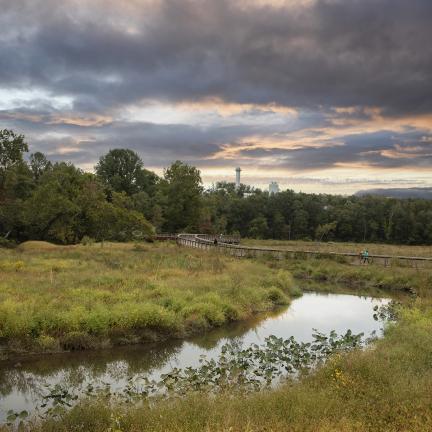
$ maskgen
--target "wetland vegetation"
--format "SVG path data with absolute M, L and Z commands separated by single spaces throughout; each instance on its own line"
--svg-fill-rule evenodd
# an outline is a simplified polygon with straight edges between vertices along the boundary
M 430 299 L 418 299 L 410 308 L 402 311 L 398 324 L 389 326 L 384 338 L 374 343 L 373 348 L 332 355 L 323 367 L 299 381 L 290 381 L 276 389 L 263 391 L 258 394 L 233 394 L 229 392 L 214 396 L 191 392 L 186 398 L 163 401 L 153 407 L 145 403 L 139 406 L 117 405 L 108 405 L 103 398 L 80 404 L 64 415 L 29 427 L 35 431 L 69 431 L 73 430 L 100 431 L 112 430 L 123 431 L 150 431 L 154 432 L 171 431 L 242 431 L 246 432 L 271 431 L 318 431 L 322 432 L 337 431 L 424 431 L 432 429 L 432 414 L 430 396 L 432 377 L 430 362 L 432 354 L 432 319 Z
M 276 388 L 268 388 L 257 394 L 244 391 L 228 379 L 217 393 L 204 391 L 209 383 L 220 386 L 214 376 L 214 371 L 221 372 L 221 363 L 204 364 L 204 369 L 177 370 L 169 371 L 162 381 L 165 387 L 177 388 L 183 396 L 158 399 L 158 403 L 150 403 L 145 395 L 134 393 L 131 386 L 128 398 L 109 398 L 98 391 L 88 395 L 69 410 L 60 409 L 42 421 L 33 419 L 21 426 L 33 431 L 109 430 L 124 431 L 276 431 L 373 431 L 426 430 L 432 426 L 432 417 L 429 393 L 432 383 L 429 360 L 432 355 L 432 300 L 430 294 L 432 277 L 428 271 L 397 267 L 357 266 L 326 259 L 269 260 L 265 258 L 240 260 L 178 247 L 173 244 L 96 244 L 89 246 L 61 247 L 31 242 L 13 250 L 1 251 L 2 274 L 8 277 L 9 287 L 14 286 L 21 299 L 26 300 L 26 286 L 38 287 L 43 306 L 43 295 L 60 294 L 64 310 L 72 304 L 77 288 L 92 284 L 95 303 L 87 303 L 87 316 L 92 317 L 93 304 L 100 306 L 95 311 L 102 310 L 104 290 L 120 305 L 129 307 L 141 299 L 162 311 L 180 303 L 188 289 L 192 292 L 190 299 L 200 305 L 192 317 L 184 312 L 172 315 L 179 320 L 155 322 L 175 322 L 176 326 L 125 327 L 121 343 L 132 343 L 152 335 L 153 340 L 170 335 L 186 335 L 189 331 L 202 332 L 236 319 L 245 319 L 260 311 L 272 309 L 276 304 L 287 303 L 298 292 L 294 287 L 299 284 L 324 292 L 332 291 L 383 296 L 401 292 L 407 293 L 398 308 L 398 322 L 387 324 L 384 337 L 361 351 L 357 336 L 353 335 L 348 349 L 328 350 L 325 363 L 318 369 L 299 368 L 302 379 L 288 379 Z M 239 377 L 238 371 L 249 362 L 248 358 L 265 359 L 257 369 L 247 367 L 247 383 L 254 388 L 254 382 L 274 373 L 277 359 L 286 342 L 280 340 L 269 350 L 236 351 L 240 357 L 235 357 L 230 347 L 230 364 L 237 372 L 231 376 Z M 93 340 L 101 339 L 116 343 L 118 334 L 110 325 L 99 327 L 98 333 L 83 320 L 75 320 L 74 325 L 86 323 L 80 330 Z M 15 340 L 33 349 L 38 338 L 26 333 Z M 227 300 L 239 312 L 234 316 L 225 314 Z M 140 285 L 140 296 L 124 301 L 125 289 L 133 295 Z M 308 354 L 297 346 L 291 345 L 300 356 Z M 74 278 L 69 283 L 70 271 L 74 272 Z M 215 300 L 222 295 L 224 304 Z M 163 295 L 151 296 L 155 290 Z M 3 297 L 6 285 L 3 277 Z M 26 318 L 32 323 L 27 309 Z
M 184 340 L 172 340 L 150 344 L 132 345 L 102 350 L 79 351 L 40 356 L 28 356 L 17 360 L 0 362 L 0 423 L 8 418 L 8 411 L 12 409 L 19 413 L 25 410 L 33 416 L 51 416 L 63 407 L 68 408 L 87 396 L 94 400 L 99 397 L 122 403 L 140 402 L 148 396 L 154 405 L 160 396 L 181 397 L 193 390 L 207 394 L 230 390 L 240 393 L 255 391 L 277 384 L 288 376 L 295 376 L 321 364 L 333 352 L 341 352 L 364 345 L 369 335 L 382 336 L 382 322 L 374 318 L 392 306 L 388 299 L 342 294 L 327 294 L 307 292 L 292 301 L 290 305 L 280 307 L 273 311 L 259 314 L 248 320 L 235 322 Z M 312 329 L 321 329 L 321 334 Z
M 279 305 L 288 304 L 292 296 L 298 294 L 289 272 L 282 269 L 275 271 L 263 263 L 239 260 L 215 254 L 203 255 L 192 249 L 183 249 L 174 244 L 118 244 L 112 243 L 69 246 L 57 246 L 42 242 L 27 242 L 14 249 L 0 249 L 0 339 L 9 352 L 75 350 L 182 337 L 207 330 L 233 321 L 244 320 L 259 312 L 270 310 Z
M 297 240 L 279 240 L 275 239 L 261 240 L 249 238 L 242 239 L 242 244 L 249 246 L 271 247 L 275 247 L 283 249 L 290 249 L 298 251 L 318 251 L 322 253 L 330 252 L 347 253 L 358 253 L 365 249 L 376 255 L 407 256 L 426 257 L 432 257 L 432 246 L 428 245 L 407 245 L 395 244 L 342 242 L 338 241 L 328 242 Z

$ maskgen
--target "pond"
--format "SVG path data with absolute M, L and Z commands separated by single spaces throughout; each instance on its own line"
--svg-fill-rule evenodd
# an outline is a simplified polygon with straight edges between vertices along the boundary
M 382 334 L 382 323 L 373 319 L 373 307 L 387 304 L 390 300 L 354 295 L 305 293 L 302 297 L 295 299 L 288 308 L 254 318 L 255 319 L 218 329 L 202 336 L 183 341 L 173 341 L 168 343 L 140 346 L 118 347 L 105 350 L 57 354 L 24 359 L 18 362 L 0 362 L 0 423 L 5 421 L 7 411 L 11 409 L 17 411 L 26 410 L 31 413 L 43 403 L 43 396 L 47 394 L 47 386 L 58 384 L 66 385 L 70 391 L 78 393 L 87 384 L 98 385 L 102 383 L 110 383 L 112 390 L 118 391 L 126 386 L 129 377 L 145 374 L 154 379 L 176 367 L 198 366 L 200 356 L 204 355 L 208 358 L 215 358 L 219 356 L 222 345 L 229 341 L 235 340 L 246 347 L 254 343 L 261 345 L 265 338 L 272 335 L 286 339 L 293 335 L 298 342 L 307 342 L 312 340 L 313 328 L 328 334 L 332 329 L 341 334 L 350 329 L 354 334 L 363 332 L 368 337 L 374 330 L 378 336 Z

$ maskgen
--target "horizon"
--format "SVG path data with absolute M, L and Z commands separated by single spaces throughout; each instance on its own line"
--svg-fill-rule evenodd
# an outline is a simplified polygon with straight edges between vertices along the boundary
M 270 181 L 277 181 L 283 190 L 350 195 L 364 189 L 432 187 L 432 55 L 431 1 L 426 0 L 285 0 L 214 1 L 208 0 L 130 0 L 122 2 L 94 0 L 66 0 L 60 4 L 53 0 L 0 1 L 2 7 L 0 45 L 0 124 L 25 135 L 32 152 L 41 151 L 52 161 L 66 160 L 87 171 L 92 171 L 100 156 L 113 148 L 129 148 L 137 152 L 147 168 L 159 174 L 173 161 L 178 159 L 200 168 L 204 184 L 233 179 L 235 166 L 242 166 L 242 182 L 266 190 Z

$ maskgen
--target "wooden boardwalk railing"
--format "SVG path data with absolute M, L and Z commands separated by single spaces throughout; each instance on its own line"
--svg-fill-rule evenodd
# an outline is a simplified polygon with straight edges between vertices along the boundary
M 360 264 L 360 255 L 357 253 L 335 252 L 323 252 L 311 250 L 300 251 L 293 249 L 284 249 L 260 247 L 244 246 L 239 244 L 240 240 L 238 237 L 230 236 L 217 236 L 198 234 L 179 234 L 176 238 L 178 244 L 184 246 L 207 250 L 216 250 L 237 257 L 248 257 L 269 256 L 276 259 L 297 258 L 303 257 L 322 258 L 328 257 L 337 259 L 339 257 L 353 263 Z M 408 266 L 416 268 L 421 268 L 432 267 L 432 257 L 417 257 L 403 256 L 377 255 L 369 254 L 370 261 L 376 264 L 387 266 Z
M 154 237 L 155 240 L 163 241 L 168 240 L 177 240 L 177 234 L 169 233 L 159 233 L 161 234 L 156 234 Z

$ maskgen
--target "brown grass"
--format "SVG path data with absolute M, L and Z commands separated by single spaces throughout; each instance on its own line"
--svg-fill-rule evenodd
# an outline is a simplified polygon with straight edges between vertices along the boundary
M 367 248 L 370 254 L 381 255 L 404 256 L 432 257 L 432 246 L 420 246 L 398 245 L 385 244 L 363 243 L 320 242 L 310 241 L 295 241 L 242 239 L 241 244 L 249 246 L 275 247 L 283 249 L 292 249 L 298 251 L 318 251 L 323 252 L 360 253 L 363 249 Z

